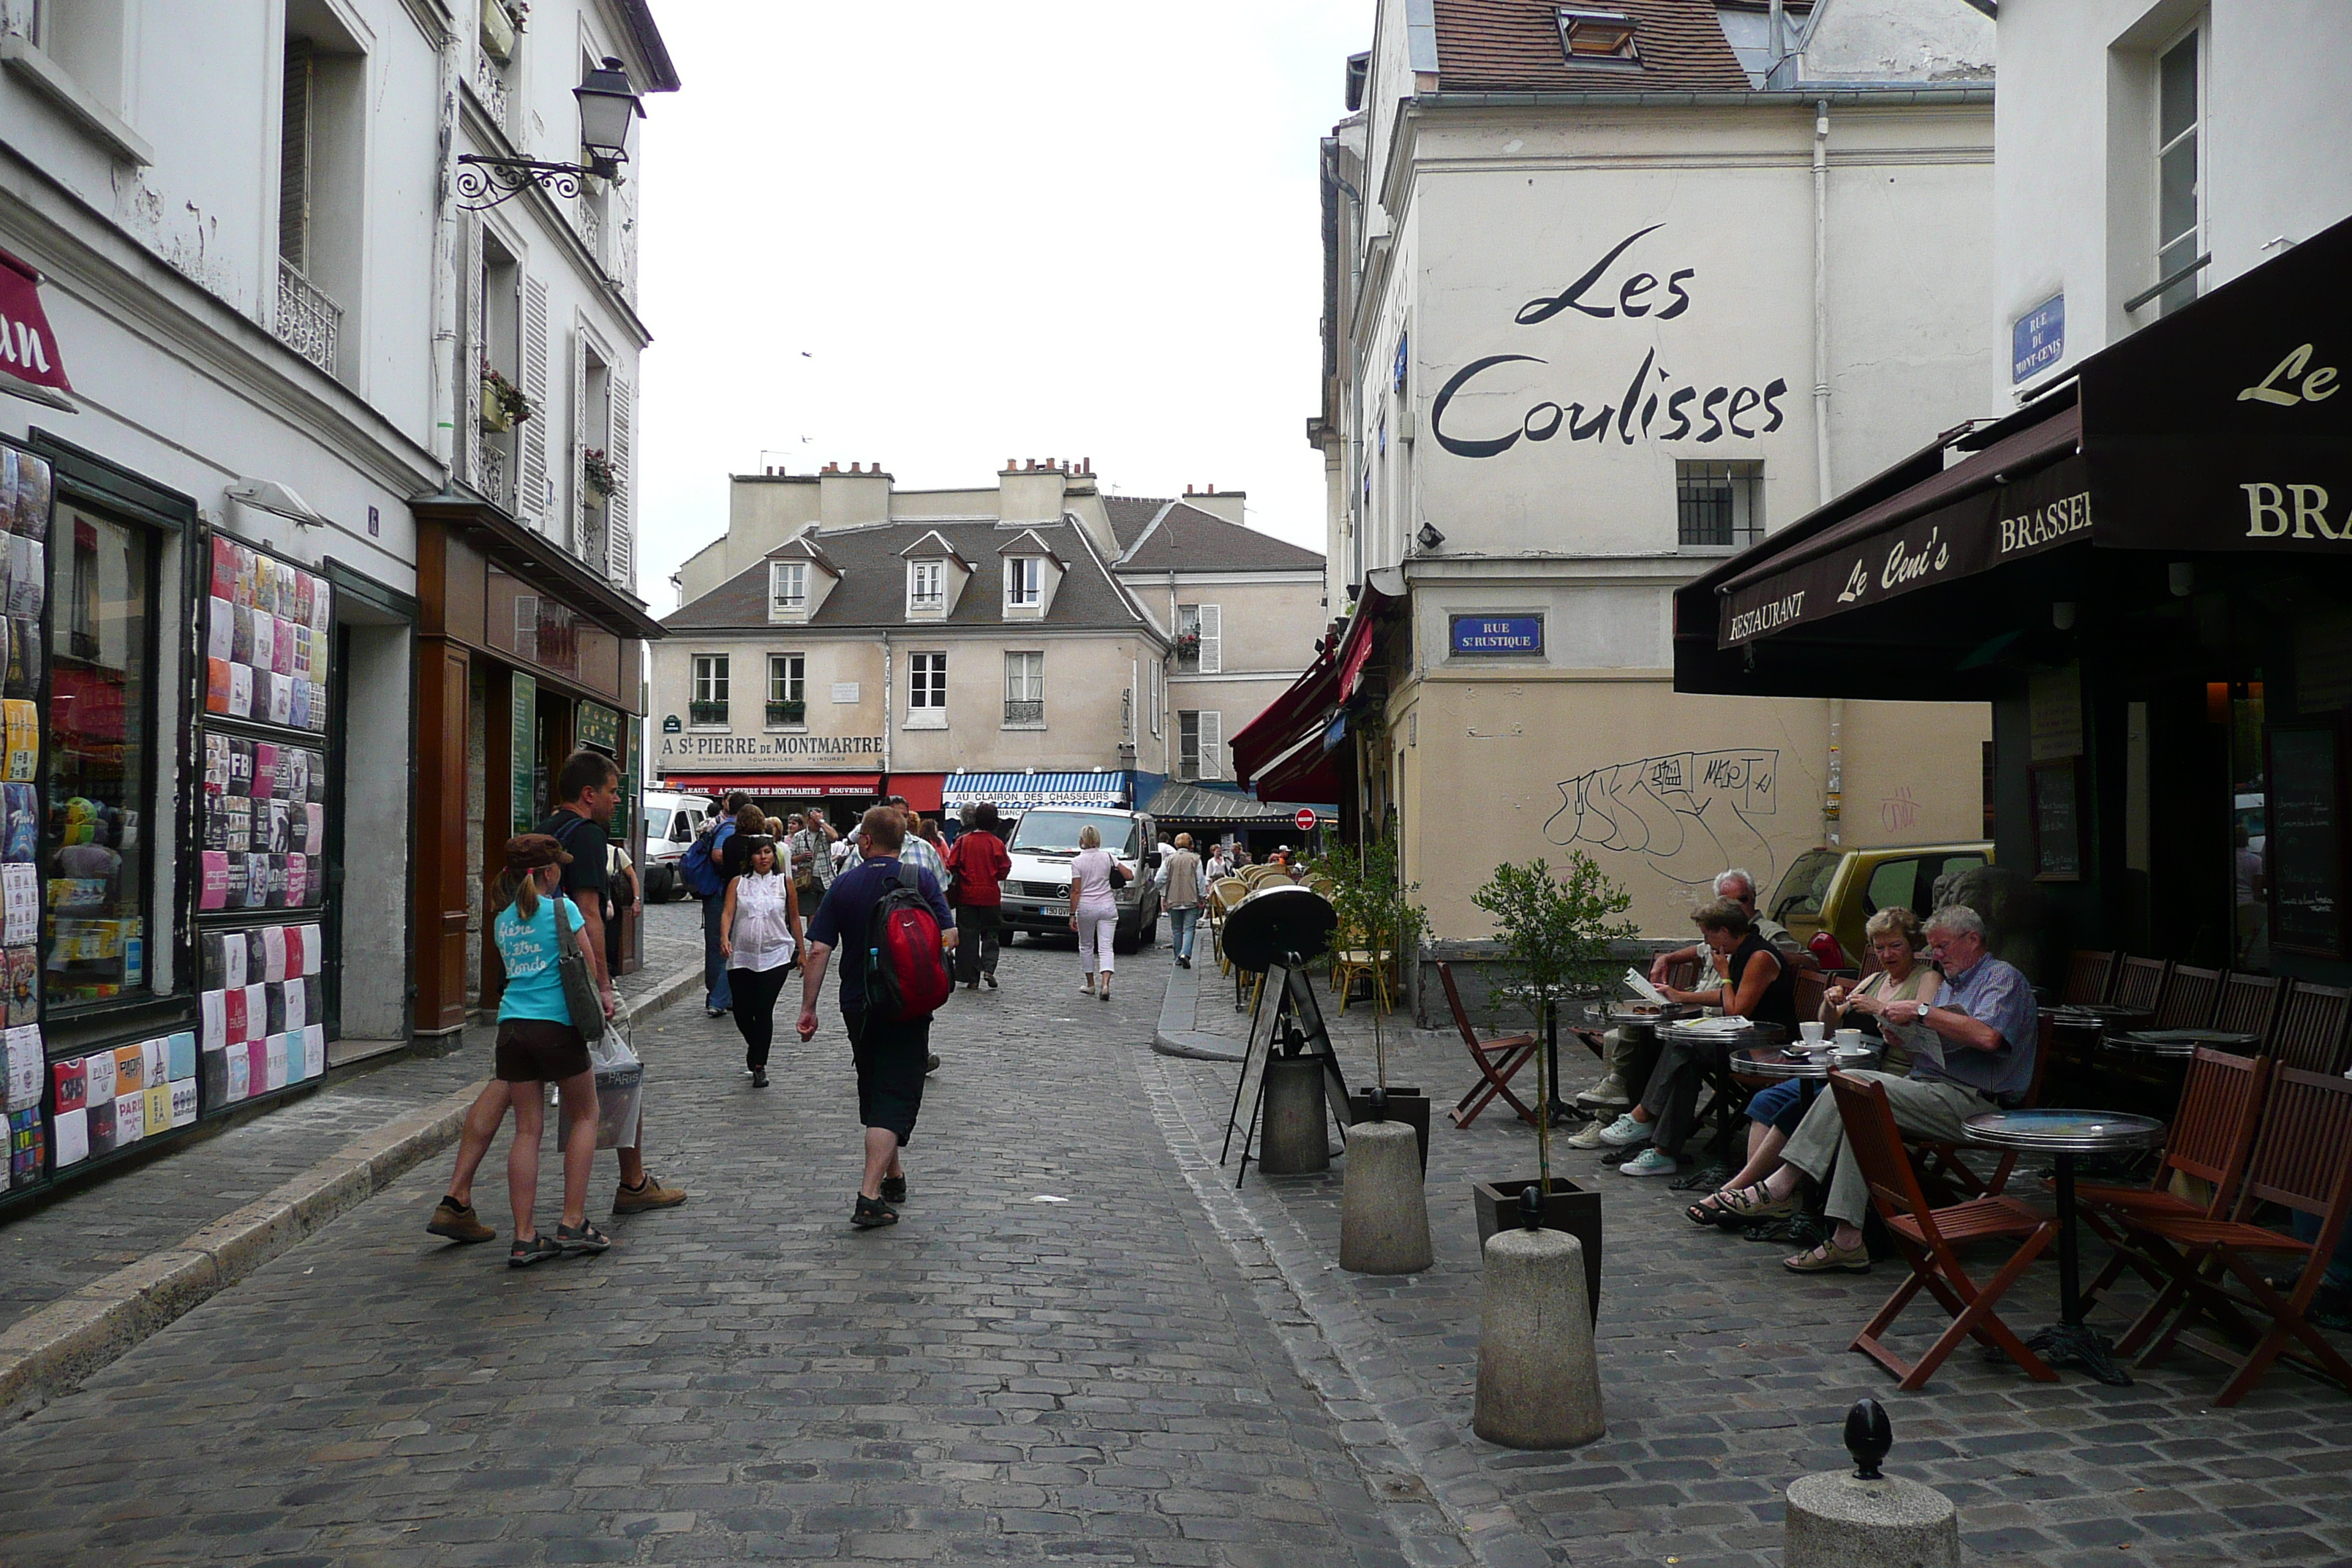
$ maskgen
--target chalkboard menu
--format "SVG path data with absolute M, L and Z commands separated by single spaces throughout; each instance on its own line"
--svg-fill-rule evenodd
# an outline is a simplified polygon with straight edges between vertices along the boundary
M 2034 766 L 2031 771 L 2032 817 L 2034 832 L 2034 878 L 2035 881 L 2078 881 L 2082 879 L 2083 839 L 2077 764 L 2072 758 Z
M 2330 728 L 2273 729 L 2270 737 L 2270 796 L 2267 845 L 2272 896 L 2272 941 L 2274 946 L 2329 957 L 2340 957 L 2343 944 L 2341 914 L 2342 843 L 2336 819 L 2339 801 L 2338 731 Z

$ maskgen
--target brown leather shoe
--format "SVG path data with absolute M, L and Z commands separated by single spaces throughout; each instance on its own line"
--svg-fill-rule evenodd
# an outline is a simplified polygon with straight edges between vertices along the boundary
M 445 1195 L 434 1211 L 426 1227 L 429 1234 L 463 1243 L 478 1243 L 495 1239 L 497 1232 L 483 1223 L 470 1205 L 460 1207 Z
M 625 1186 L 617 1188 L 612 1210 L 615 1215 L 626 1215 L 683 1205 L 688 1195 L 684 1190 L 667 1188 L 648 1173 L 643 1185 L 634 1190 Z

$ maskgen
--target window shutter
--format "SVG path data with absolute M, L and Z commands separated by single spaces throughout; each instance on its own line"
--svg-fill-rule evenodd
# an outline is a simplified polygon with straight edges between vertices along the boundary
M 486 346 L 486 282 L 483 230 L 479 218 L 465 218 L 461 233 L 460 283 L 464 291 L 459 316 L 463 335 L 458 380 L 460 426 L 457 436 L 457 454 L 463 458 L 465 478 L 478 487 L 482 481 L 481 374 Z
M 299 270 L 307 270 L 310 209 L 311 121 L 313 75 L 311 47 L 307 39 L 289 40 L 285 48 L 281 128 L 281 158 L 278 225 L 281 257 Z
M 608 456 L 616 488 L 606 502 L 608 555 L 607 574 L 611 581 L 634 590 L 634 541 L 630 505 L 632 495 L 630 462 L 633 386 L 615 374 L 611 381 L 609 422 L 610 431 Z
M 524 280 L 522 343 L 521 388 L 532 416 L 521 425 L 518 512 L 522 518 L 538 520 L 543 528 L 550 513 L 547 474 L 548 319 L 548 291 L 544 281 L 528 275 Z
M 576 326 L 571 333 L 571 379 L 569 417 L 569 473 L 565 493 L 569 499 L 566 514 L 569 529 L 562 541 L 577 554 L 584 552 L 585 519 L 583 468 L 583 454 L 587 445 L 586 393 L 587 340 Z
M 1201 710 L 1198 716 L 1199 776 L 1202 779 L 1216 779 L 1222 777 L 1222 738 L 1221 731 L 1222 713 L 1217 710 Z
M 1200 626 L 1199 674 L 1213 674 L 1221 672 L 1221 606 L 1203 603 L 1198 608 Z

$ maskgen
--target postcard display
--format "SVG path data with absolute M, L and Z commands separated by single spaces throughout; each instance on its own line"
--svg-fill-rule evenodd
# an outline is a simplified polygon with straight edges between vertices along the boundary
M 43 687 L 43 616 L 47 584 L 47 556 L 54 484 L 50 463 L 28 452 L 0 446 L 0 609 L 5 609 L 5 672 L 0 693 L 0 721 L 5 721 L 5 781 L 0 783 L 0 1061 L 5 1061 L 5 1115 L 9 1153 L 6 1191 L 42 1182 L 53 1128 L 45 1110 L 47 1062 L 40 1023 L 42 881 L 38 858 L 42 820 L 40 700 Z
M 202 730 L 201 879 L 198 900 L 199 1022 L 194 1052 L 203 1110 L 206 1114 L 323 1074 L 326 1045 L 321 984 L 326 892 L 324 826 L 331 784 L 323 738 L 327 725 L 332 591 L 326 580 L 215 532 L 209 540 L 211 580 L 205 615 L 206 692 Z

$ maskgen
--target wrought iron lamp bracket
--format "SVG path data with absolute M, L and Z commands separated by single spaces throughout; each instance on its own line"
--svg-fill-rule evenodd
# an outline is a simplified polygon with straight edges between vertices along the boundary
M 481 212 L 508 201 L 534 185 L 556 198 L 572 199 L 581 195 L 583 179 L 593 174 L 613 180 L 617 172 L 605 166 L 591 166 L 463 153 L 458 155 L 455 183 L 463 210 Z

